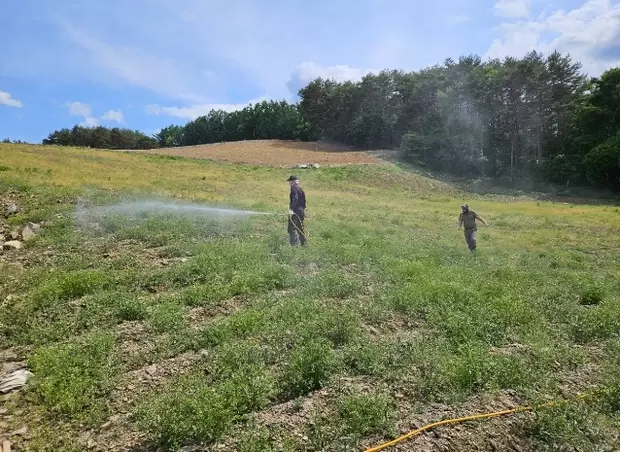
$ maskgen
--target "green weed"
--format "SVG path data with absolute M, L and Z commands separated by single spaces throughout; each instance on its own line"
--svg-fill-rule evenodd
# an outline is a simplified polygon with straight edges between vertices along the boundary
M 193 442 L 214 443 L 222 437 L 239 417 L 252 411 L 259 410 L 267 404 L 274 388 L 274 381 L 261 359 L 257 349 L 253 345 L 243 343 L 226 345 L 215 356 L 215 373 L 211 378 L 198 373 L 179 379 L 172 388 L 167 391 L 144 400 L 136 410 L 136 416 L 141 426 L 154 435 L 158 442 L 172 448 L 176 448 Z
M 337 362 L 333 351 L 328 342 L 319 340 L 312 340 L 294 349 L 291 355 L 290 360 L 285 367 L 282 379 L 284 389 L 290 397 L 297 397 L 318 389 L 327 383 L 337 368 Z
M 333 269 L 326 269 L 318 275 L 310 278 L 306 278 L 303 286 L 306 293 L 321 297 L 341 299 L 347 299 L 359 294 L 363 291 L 363 280 L 358 276 Z
M 531 434 L 538 444 L 538 449 L 545 451 L 564 450 L 568 449 L 589 451 L 610 450 L 602 447 L 606 433 L 602 427 L 606 421 L 600 418 L 598 414 L 582 402 L 574 402 L 570 404 L 562 404 L 557 406 L 541 408 L 535 411 L 535 419 L 531 430 Z
M 156 332 L 172 332 L 181 329 L 185 326 L 184 309 L 182 305 L 173 301 L 168 301 L 151 306 L 149 310 L 149 323 Z
M 58 413 L 83 422 L 97 422 L 106 414 L 106 397 L 112 386 L 116 372 L 110 358 L 114 343 L 114 337 L 108 333 L 96 332 L 83 343 L 73 343 L 65 345 L 58 345 L 37 349 L 27 362 L 34 375 L 31 387 L 32 394 L 52 412 Z
M 188 306 L 192 306 L 192 307 L 209 305 L 217 303 L 219 301 L 232 297 L 233 291 L 229 285 L 213 281 L 215 282 L 208 284 L 199 284 L 188 287 L 181 292 L 179 296 L 181 302 Z
M 275 390 L 275 380 L 265 364 L 263 351 L 257 346 L 245 343 L 239 344 L 233 343 L 223 347 L 219 352 L 215 360 L 216 371 L 218 380 L 222 381 L 221 392 L 229 403 L 235 413 L 240 414 L 254 411 L 258 411 L 267 405 Z
M 342 397 L 338 402 L 338 415 L 346 434 L 352 434 L 360 438 L 372 435 L 377 435 L 388 436 L 394 433 L 396 415 L 393 402 L 388 397 L 381 395 L 370 395 L 356 394 Z
M 37 290 L 35 294 L 35 299 L 42 303 L 48 303 L 54 300 L 63 300 L 81 297 L 85 295 L 109 288 L 114 282 L 110 275 L 104 273 L 98 270 L 76 270 L 56 276 L 52 276 L 50 280 Z
M 240 439 L 238 448 L 239 452 L 270 452 L 275 450 L 273 441 L 270 434 L 270 430 L 266 427 L 262 427 L 251 424 L 245 428 Z
M 116 310 L 116 314 L 118 319 L 122 321 L 132 321 L 145 320 L 148 315 L 148 310 L 144 302 L 138 299 L 134 298 L 120 298 Z
M 198 378 L 182 380 L 176 388 L 153 398 L 140 405 L 136 412 L 136 418 L 141 428 L 152 435 L 155 441 L 172 449 L 177 449 L 184 445 L 201 442 L 211 444 L 220 439 L 232 425 L 235 417 L 233 408 L 227 402 L 224 395 L 215 387 L 208 386 Z

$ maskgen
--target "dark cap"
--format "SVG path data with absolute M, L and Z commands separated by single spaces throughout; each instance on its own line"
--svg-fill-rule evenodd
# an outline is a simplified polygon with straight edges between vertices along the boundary
M 467 209 L 469 208 L 468 204 L 465 204 L 461 206 L 462 207 L 460 208 Z
M 294 175 L 292 175 L 286 180 L 289 181 L 294 181 L 298 180 L 298 177 Z

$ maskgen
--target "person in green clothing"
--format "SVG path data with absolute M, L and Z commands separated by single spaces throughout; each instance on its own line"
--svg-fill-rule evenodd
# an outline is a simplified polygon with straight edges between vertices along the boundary
M 462 210 L 461 214 L 459 216 L 459 224 L 458 228 L 464 225 L 464 231 L 465 239 L 471 254 L 475 254 L 476 248 L 476 234 L 477 228 L 476 223 L 476 219 L 479 220 L 488 226 L 488 223 L 479 216 L 472 210 L 470 210 L 468 204 L 466 204 L 461 206 Z

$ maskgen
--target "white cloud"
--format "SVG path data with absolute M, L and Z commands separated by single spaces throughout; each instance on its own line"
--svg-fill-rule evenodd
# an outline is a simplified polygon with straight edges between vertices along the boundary
M 497 15 L 503 17 L 512 18 L 516 18 L 525 17 L 529 15 L 530 0 L 501 0 L 496 3 L 494 8 Z
M 313 80 L 317 78 L 329 79 L 333 79 L 339 82 L 350 81 L 359 81 L 366 75 L 370 73 L 377 73 L 380 71 L 376 69 L 357 68 L 344 65 L 322 66 L 312 62 L 303 62 L 294 68 L 287 83 L 290 93 L 296 95 L 299 90 Z
M 92 109 L 91 109 L 90 105 L 79 102 L 72 102 L 67 105 L 68 109 L 71 116 L 77 116 L 90 117 L 92 113 Z
M 124 119 L 122 111 L 118 110 L 109 110 L 99 119 L 106 121 L 115 121 L 119 123 L 123 123 Z
M 486 53 L 486 58 L 502 58 L 507 56 L 522 57 L 528 52 L 534 50 L 547 54 L 556 50 L 564 54 L 570 54 L 574 61 L 582 63 L 584 71 L 594 77 L 612 67 L 620 66 L 620 3 L 613 4 L 608 0 L 588 0 L 581 7 L 568 11 L 559 10 L 537 21 L 505 23 L 496 29 L 501 33 L 500 39 L 495 39 Z
M 302 13 L 295 2 L 283 3 L 277 8 L 267 8 L 255 0 L 235 0 L 231 2 L 206 2 L 202 0 L 136 0 L 132 1 L 110 0 L 109 5 L 97 4 L 85 10 L 68 5 L 42 5 L 36 20 L 57 27 L 58 31 L 42 39 L 26 34 L 14 47 L 10 60 L 0 60 L 0 73 L 27 74 L 31 77 L 54 77 L 61 81 L 91 82 L 140 88 L 165 97 L 149 102 L 176 105 L 206 104 L 213 101 L 228 102 L 227 93 L 246 91 L 252 96 L 264 93 L 276 98 L 292 98 L 287 82 L 292 68 L 304 61 L 312 61 L 327 67 L 340 62 L 344 68 L 371 67 L 412 69 L 419 66 L 438 51 L 427 44 L 443 40 L 440 28 L 428 24 L 437 36 L 429 37 L 430 32 L 410 25 L 412 14 L 426 14 L 408 0 L 393 0 L 388 8 L 379 0 L 363 0 L 353 14 L 337 2 L 326 11 L 314 8 Z M 446 9 L 440 14 L 450 14 L 452 10 Z
M 80 102 L 71 102 L 66 105 L 68 108 L 70 116 L 80 117 L 84 118 L 82 125 L 89 126 L 94 126 L 98 124 L 98 120 L 92 116 L 92 110 L 90 105 Z
M 261 98 L 244 103 L 239 103 L 233 104 L 219 103 L 199 104 L 180 107 L 176 106 L 168 107 L 164 107 L 154 104 L 148 105 L 144 108 L 146 113 L 152 115 L 165 115 L 180 118 L 192 120 L 200 116 L 206 115 L 213 110 L 222 110 L 228 112 L 239 110 L 241 110 L 246 107 L 251 103 L 254 104 L 267 98 Z
M 111 0 L 85 9 L 73 7 L 72 2 L 41 5 L 36 20 L 21 12 L 23 23 L 19 30 L 32 29 L 31 22 L 38 21 L 50 33 L 41 38 L 25 31 L 1 53 L 0 74 L 35 80 L 40 77 L 63 83 L 115 85 L 138 91 L 141 97 L 153 96 L 142 104 L 157 104 L 150 107 L 151 114 L 170 115 L 180 118 L 191 118 L 205 113 L 215 105 L 228 110 L 244 106 L 235 102 L 264 94 L 272 98 L 296 98 L 297 90 L 318 76 L 340 80 L 358 80 L 375 68 L 400 68 L 408 71 L 441 62 L 444 58 L 477 51 L 480 35 L 472 26 L 486 26 L 489 12 L 502 17 L 505 24 L 495 30 L 493 43 L 484 42 L 488 56 L 520 56 L 534 49 L 548 53 L 556 48 L 583 62 L 589 73 L 614 64 L 597 52 L 613 40 L 606 36 L 618 31 L 617 0 L 583 0 L 567 2 L 556 0 L 497 0 L 470 3 L 466 8 L 456 0 L 438 0 L 421 7 L 410 0 L 393 0 L 387 9 L 381 0 L 362 0 L 353 12 L 340 2 L 331 2 L 328 9 L 312 7 L 300 15 L 298 2 L 283 2 L 276 8 L 267 8 L 255 0 L 235 0 L 231 2 L 206 2 L 202 0 Z M 585 3 L 576 9 L 538 16 L 541 11 L 549 11 L 550 5 Z M 114 119 L 105 119 L 104 110 L 93 116 L 101 122 Z M 419 26 L 412 26 L 412 18 L 425 22 Z
M 81 125 L 90 126 L 95 126 L 99 124 L 99 119 L 104 121 L 115 121 L 119 123 L 125 122 L 122 111 L 118 110 L 109 110 L 99 118 L 94 117 L 91 106 L 85 103 L 75 101 L 66 104 L 70 115 L 74 117 L 82 117 L 84 120 Z
M 394 0 L 389 8 L 385 8 L 383 2 L 375 0 L 363 1 L 358 14 L 342 17 L 336 12 L 327 14 L 318 10 L 299 16 L 299 9 L 292 3 L 283 4 L 278 8 L 266 8 L 254 0 L 235 0 L 235 7 L 198 0 L 180 0 L 175 3 L 159 0 L 159 4 L 166 4 L 172 21 L 174 17 L 183 22 L 182 31 L 187 34 L 188 44 L 199 43 L 202 48 L 195 53 L 199 54 L 208 52 L 211 59 L 216 59 L 238 73 L 243 73 L 250 83 L 271 97 L 292 99 L 296 96 L 300 83 L 294 79 L 302 74 L 290 73 L 302 61 L 336 61 L 350 64 L 324 65 L 320 69 L 331 69 L 337 78 L 341 72 L 348 73 L 359 71 L 351 61 L 357 62 L 360 67 L 400 67 L 411 62 L 407 58 L 403 61 L 403 55 L 416 55 L 417 40 L 410 37 L 411 29 L 408 18 L 415 9 L 408 1 Z M 310 66 L 314 63 L 301 63 L 302 71 L 304 65 Z M 355 26 L 355 31 L 345 31 Z
M 484 57 L 493 58 L 502 58 L 507 56 L 518 57 L 522 57 L 528 52 L 534 50 L 541 51 L 539 40 L 542 28 L 534 24 L 527 25 L 525 24 L 505 24 L 500 28 L 504 36 L 500 39 L 495 39 L 486 53 Z
M 361 80 L 363 76 L 371 72 L 378 72 L 377 70 L 352 67 L 345 65 L 321 66 L 311 62 L 305 62 L 298 65 L 293 71 L 293 75 L 304 81 L 308 82 L 315 78 L 320 77 L 325 78 L 334 79 L 340 82 L 347 81 L 356 81 Z
M 93 117 L 86 117 L 83 123 L 83 125 L 90 127 L 92 126 L 96 126 L 99 124 L 97 119 Z
M 20 108 L 23 106 L 20 100 L 14 99 L 10 93 L 0 90 L 0 105 L 3 105 L 11 107 Z

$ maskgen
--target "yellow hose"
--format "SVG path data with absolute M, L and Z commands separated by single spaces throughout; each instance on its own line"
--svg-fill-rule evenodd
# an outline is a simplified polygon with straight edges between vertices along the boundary
M 291 223 L 299 233 L 303 235 L 307 242 L 310 243 L 309 237 L 309 233 L 304 233 L 292 220 L 292 215 L 289 215 L 289 220 Z M 301 218 L 295 213 L 292 214 L 296 216 L 299 218 Z M 305 229 L 307 230 L 307 226 Z
M 459 418 L 445 420 L 429 424 L 425 426 L 412 431 L 393 440 L 372 448 L 364 450 L 367 452 L 375 452 L 383 450 L 396 444 L 433 428 L 443 425 L 458 423 L 472 420 L 485 419 L 526 411 L 530 411 L 534 409 L 552 406 L 562 403 L 566 403 L 570 400 L 557 400 L 534 406 L 525 406 L 507 410 L 467 416 Z M 583 398 L 587 395 L 579 395 L 578 398 Z
M 563 403 L 567 403 L 571 400 L 556 400 L 533 406 L 522 406 L 507 410 L 478 414 L 435 422 L 409 432 L 393 440 L 372 448 L 366 450 L 363 452 L 377 452 L 390 447 L 428 430 L 444 425 L 454 424 L 473 420 L 486 419 L 527 411 L 531 411 L 535 409 L 553 406 Z M 292 220 L 292 215 L 290 215 L 289 219 L 298 232 L 306 237 L 306 239 L 309 243 L 309 235 L 300 230 Z M 582 394 L 575 397 L 582 399 L 588 395 Z M 298 215 L 294 213 L 293 215 Z

